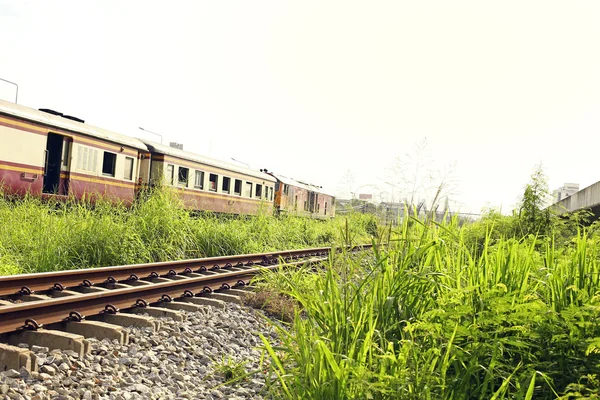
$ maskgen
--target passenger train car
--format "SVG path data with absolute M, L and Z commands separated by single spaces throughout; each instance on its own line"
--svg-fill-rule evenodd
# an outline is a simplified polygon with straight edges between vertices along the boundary
M 5 193 L 56 198 L 67 197 L 92 199 L 99 195 L 131 204 L 135 199 L 138 192 L 144 188 L 160 184 L 173 187 L 187 208 L 233 214 L 257 214 L 260 210 L 293 213 L 318 217 L 334 217 L 334 198 L 319 191 L 320 188 L 269 173 L 242 167 L 149 141 L 134 138 L 85 124 L 83 120 L 47 109 L 37 110 L 0 100 L 0 186 Z
M 277 180 L 275 187 L 275 209 L 277 213 L 290 213 L 324 219 L 335 215 L 335 197 L 322 191 L 321 187 L 271 173 L 263 170 Z
M 148 151 L 145 145 L 136 139 L 84 124 L 81 120 L 49 110 L 35 110 L 18 105 L 0 101 L 0 180 L 5 191 L 22 195 L 28 192 L 34 195 L 74 196 L 80 198 L 87 194 L 104 194 L 130 202 L 134 200 L 136 189 L 136 181 L 140 157 Z
M 241 167 L 148 141 L 143 141 L 151 155 L 149 160 L 142 161 L 142 166 L 140 173 L 144 180 L 152 185 L 161 183 L 181 189 L 178 193 L 187 208 L 198 210 L 208 210 L 216 212 L 240 214 L 256 214 L 262 209 L 269 212 L 273 211 L 273 203 L 275 179 L 268 174 L 250 169 Z

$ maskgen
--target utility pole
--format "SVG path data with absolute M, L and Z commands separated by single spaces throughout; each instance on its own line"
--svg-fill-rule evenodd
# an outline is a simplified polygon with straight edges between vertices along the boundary
M 18 102 L 18 85 L 16 83 L 0 78 L 0 80 L 6 82 L 15 86 L 16 87 L 15 104 L 19 103 Z

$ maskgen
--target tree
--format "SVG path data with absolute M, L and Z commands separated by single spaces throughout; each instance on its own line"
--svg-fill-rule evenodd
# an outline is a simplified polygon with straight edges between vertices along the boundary
M 541 164 L 535 167 L 534 173 L 532 173 L 530 182 L 526 185 L 523 196 L 521 200 L 518 214 L 521 233 L 524 235 L 532 234 L 540 236 L 547 236 L 551 231 L 553 223 L 553 215 L 549 206 L 550 193 L 548 187 L 547 180 Z

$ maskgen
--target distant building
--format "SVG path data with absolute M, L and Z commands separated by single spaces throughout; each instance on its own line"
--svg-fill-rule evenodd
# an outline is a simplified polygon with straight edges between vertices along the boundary
M 372 194 L 359 194 L 359 200 L 372 200 L 373 196 Z
M 565 183 L 564 185 L 555 191 L 555 203 L 556 203 L 570 196 L 579 191 L 579 184 L 575 183 Z

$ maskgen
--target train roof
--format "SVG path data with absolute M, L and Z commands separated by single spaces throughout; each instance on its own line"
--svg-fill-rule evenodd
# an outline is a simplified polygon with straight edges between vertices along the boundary
M 319 186 L 299 181 L 292 178 L 287 177 L 277 174 L 269 173 L 274 177 L 283 183 L 292 186 L 298 187 L 314 192 L 334 197 L 334 196 L 327 192 L 323 191 L 321 186 Z
M 138 139 L 152 152 L 162 154 L 200 163 L 242 174 L 265 180 L 272 182 L 276 181 L 273 177 L 268 174 L 248 168 L 243 167 L 212 158 L 181 150 L 144 139 Z
M 100 128 L 71 119 L 69 119 L 74 117 L 64 116 L 59 113 L 54 114 L 34 109 L 24 106 L 0 100 L 0 113 L 36 122 L 58 128 L 90 136 L 111 142 L 136 148 L 145 150 L 146 148 L 143 142 L 135 138 Z

